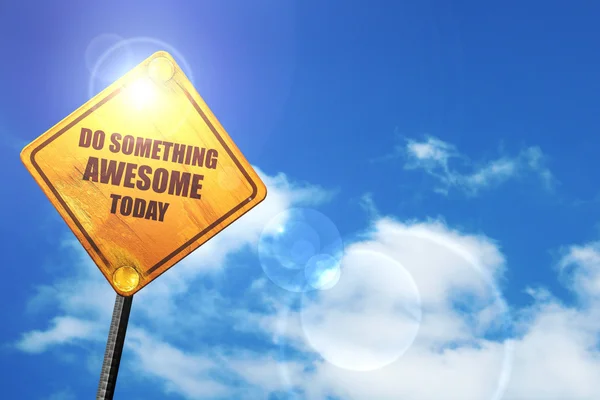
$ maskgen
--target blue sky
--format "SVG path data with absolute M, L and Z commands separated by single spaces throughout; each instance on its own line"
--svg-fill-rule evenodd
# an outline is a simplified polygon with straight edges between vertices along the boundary
M 0 368 L 6 398 L 61 400 L 89 398 L 95 393 L 115 294 L 19 161 L 20 149 L 156 50 L 171 51 L 248 160 L 258 169 L 270 191 L 266 201 L 135 296 L 116 397 L 122 399 L 496 399 L 591 400 L 600 398 L 600 322 L 600 196 L 597 183 L 599 135 L 599 6 L 590 2 L 373 1 L 224 1 L 153 2 L 4 2 L 0 8 L 0 89 L 0 159 L 4 190 L 2 313 Z M 310 266 L 288 250 L 307 243 L 338 268 L 322 278 L 325 288 L 304 293 L 289 292 L 278 277 L 290 272 L 277 265 L 292 262 L 315 283 Z M 323 243 L 343 241 L 344 253 L 337 252 Z M 269 229 L 274 223 L 286 227 L 278 236 Z

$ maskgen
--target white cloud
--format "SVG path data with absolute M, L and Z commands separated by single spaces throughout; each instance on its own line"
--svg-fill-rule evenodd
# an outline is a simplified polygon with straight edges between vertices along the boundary
M 233 372 L 244 379 L 247 383 L 255 387 L 256 393 L 268 393 L 280 391 L 287 391 L 290 386 L 299 386 L 305 383 L 311 376 L 305 370 L 305 365 L 301 362 L 278 360 L 273 355 L 261 355 L 256 353 L 239 351 L 234 357 L 227 358 L 227 367 Z M 289 382 L 282 378 L 282 371 L 286 371 Z
M 311 348 L 329 362 L 316 363 L 309 389 L 316 393 L 306 398 L 323 399 L 326 393 L 346 399 L 431 399 L 444 398 L 469 399 L 492 398 L 509 366 L 512 344 L 490 340 L 485 337 L 507 310 L 490 277 L 502 277 L 504 259 L 493 243 L 483 236 L 473 236 L 450 230 L 439 222 L 401 224 L 391 219 L 381 219 L 375 224 L 368 237 L 348 247 L 342 266 L 342 275 L 338 286 L 305 300 L 303 309 L 288 314 L 288 327 L 280 333 L 304 352 Z M 456 309 L 454 301 L 469 294 L 468 310 Z M 275 326 L 278 317 L 265 317 L 264 326 Z
M 423 304 L 423 319 L 415 342 L 402 357 L 383 368 L 367 372 L 355 372 L 334 365 L 355 369 L 353 356 L 360 354 L 366 362 L 394 353 L 394 342 L 389 340 L 395 333 L 398 347 L 405 339 L 406 329 L 394 330 L 406 317 L 386 307 L 376 307 L 400 294 L 386 289 L 394 280 L 372 267 L 376 264 L 363 258 L 363 270 L 375 272 L 377 279 L 367 276 L 357 268 L 343 268 L 339 286 L 323 293 L 306 307 L 287 316 L 293 320 L 281 334 L 306 352 L 306 341 L 327 358 L 335 358 L 333 363 L 317 362 L 306 387 L 308 399 L 323 399 L 327 394 L 346 399 L 398 399 L 424 400 L 441 398 L 463 400 L 490 399 L 591 400 L 599 398 L 600 355 L 598 339 L 600 335 L 600 303 L 592 297 L 597 293 L 586 286 L 574 285 L 577 294 L 586 301 L 579 305 L 565 306 L 547 290 L 528 290 L 534 297 L 534 304 L 515 313 L 516 336 L 509 340 L 494 340 L 487 336 L 508 315 L 502 300 L 497 294 L 494 282 L 502 277 L 504 261 L 496 246 L 485 237 L 465 235 L 448 229 L 439 223 L 421 223 L 405 224 L 387 219 L 376 224 L 369 238 L 349 248 L 347 257 L 353 257 L 353 249 L 367 249 L 394 257 L 412 275 L 421 293 Z M 598 272 L 600 256 L 598 245 L 573 246 L 559 263 L 562 268 L 569 265 L 573 283 Z M 451 307 L 461 293 L 469 293 L 470 310 L 466 313 Z M 311 313 L 320 309 L 319 324 L 302 321 L 303 313 Z M 371 289 L 357 293 L 354 284 L 345 284 L 344 280 L 361 283 Z M 275 330 L 275 317 L 264 317 L 271 322 L 262 324 Z M 387 350 L 380 354 L 381 345 Z M 315 334 L 320 336 L 315 344 Z
M 583 246 L 571 246 L 566 252 L 559 265 L 560 271 L 573 289 L 585 299 L 590 298 L 594 300 L 600 300 L 600 242 L 594 242 Z
M 458 231 L 437 220 L 400 222 L 391 218 L 376 218 L 371 228 L 352 243 L 347 243 L 339 283 L 331 289 L 303 295 L 301 303 L 263 277 L 256 279 L 236 298 L 226 296 L 218 287 L 204 292 L 196 287 L 209 275 L 226 267 L 232 254 L 256 245 L 264 226 L 281 211 L 296 204 L 295 189 L 284 177 L 265 178 L 270 190 L 268 201 L 213 240 L 211 251 L 198 251 L 136 297 L 126 345 L 133 355 L 126 366 L 161 389 L 188 399 L 211 398 L 268 398 L 270 392 L 295 390 L 302 399 L 323 400 L 330 395 L 343 399 L 476 400 L 595 400 L 600 398 L 600 355 L 597 344 L 600 333 L 600 303 L 596 283 L 600 268 L 600 245 L 595 243 L 567 248 L 557 267 L 581 302 L 569 306 L 562 303 L 546 288 L 528 289 L 534 301 L 531 306 L 513 311 L 512 317 L 497 286 L 505 280 L 506 261 L 497 243 L 486 236 Z M 45 290 L 37 302 L 53 297 L 59 316 L 49 330 L 26 332 L 19 345 L 24 351 L 37 352 L 87 338 L 102 352 L 105 338 L 99 341 L 93 332 L 106 332 L 114 294 L 93 267 L 86 264 L 76 275 L 77 282 L 101 300 L 88 298 L 69 288 L 70 280 L 58 282 L 59 291 Z M 303 202 L 327 195 L 306 196 L 306 191 L 322 189 L 304 186 L 298 196 Z M 217 346 L 205 342 L 206 333 L 220 336 Z M 232 335 L 249 335 L 250 340 L 226 341 Z M 285 345 L 285 359 L 281 359 L 278 345 Z M 514 328 L 515 333 L 508 341 L 506 328 Z M 86 323 L 99 323 L 99 330 Z M 443 158 L 441 152 L 431 158 Z M 423 157 L 430 153 L 418 150 Z
M 159 378 L 162 382 L 167 393 L 176 393 L 189 398 L 211 398 L 223 396 L 230 392 L 226 385 L 216 382 L 210 377 L 210 373 L 219 367 L 210 356 L 187 353 L 150 335 L 141 329 L 131 329 L 128 333 L 127 343 L 128 347 L 135 355 L 135 360 L 131 362 L 133 371 L 147 376 Z
M 17 343 L 17 347 L 22 350 L 29 353 L 40 353 L 53 346 L 72 343 L 78 340 L 98 337 L 98 325 L 91 321 L 87 321 L 68 316 L 54 317 L 51 323 L 51 327 L 46 330 L 35 330 L 25 333 Z
M 433 166 L 440 163 L 443 166 L 447 166 L 449 159 L 458 155 L 458 154 L 454 146 L 438 139 L 433 137 L 428 137 L 425 142 L 419 142 L 412 140 L 407 140 L 406 149 L 416 159 Z
M 537 305 L 529 311 L 531 319 L 527 324 L 527 330 L 521 339 L 516 342 L 512 378 L 505 399 L 509 400 L 526 399 L 561 400 L 590 400 L 600 398 L 600 386 L 597 379 L 600 373 L 600 354 L 596 345 L 600 328 L 600 324 L 591 322 L 594 316 L 583 311 L 558 305 L 558 301 L 554 300 L 546 304 Z
M 528 147 L 515 156 L 510 157 L 506 156 L 484 162 L 472 162 L 465 156 L 459 153 L 455 146 L 436 138 L 430 136 L 421 141 L 412 139 L 406 140 L 405 146 L 399 149 L 399 153 L 406 158 L 405 169 L 421 169 L 438 180 L 437 192 L 446 194 L 452 189 L 459 189 L 470 195 L 477 195 L 481 190 L 495 187 L 511 179 L 527 173 L 538 175 L 546 189 L 551 189 L 556 182 L 550 170 L 545 166 L 546 158 L 539 147 Z M 451 165 L 453 160 L 462 161 L 462 168 L 457 168 Z

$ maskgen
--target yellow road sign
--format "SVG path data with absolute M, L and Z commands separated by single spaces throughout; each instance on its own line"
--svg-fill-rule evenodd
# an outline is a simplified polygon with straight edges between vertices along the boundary
M 21 154 L 22 161 L 117 293 L 124 296 L 131 296 L 266 198 L 266 187 L 215 117 L 172 57 L 167 52 L 157 52 L 24 148 Z

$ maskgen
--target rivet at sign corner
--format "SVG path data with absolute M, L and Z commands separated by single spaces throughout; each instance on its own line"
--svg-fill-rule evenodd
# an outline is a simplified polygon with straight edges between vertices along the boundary
M 148 66 L 148 72 L 151 78 L 159 80 L 165 82 L 169 80 L 173 77 L 174 73 L 174 67 L 172 62 L 168 58 L 160 56 L 150 62 Z
M 140 277 L 137 271 L 133 267 L 127 266 L 118 268 L 113 275 L 113 282 L 116 287 L 120 290 L 125 292 L 129 292 L 135 289 L 139 284 Z

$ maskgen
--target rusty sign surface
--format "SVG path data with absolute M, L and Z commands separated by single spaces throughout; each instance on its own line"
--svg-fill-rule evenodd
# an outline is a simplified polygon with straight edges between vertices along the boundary
M 21 154 L 22 161 L 117 293 L 127 297 L 134 294 L 262 201 L 267 193 L 265 185 L 212 113 L 171 55 L 165 52 L 157 52 L 24 148 Z

